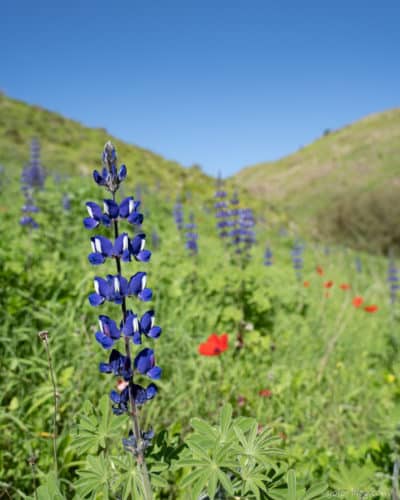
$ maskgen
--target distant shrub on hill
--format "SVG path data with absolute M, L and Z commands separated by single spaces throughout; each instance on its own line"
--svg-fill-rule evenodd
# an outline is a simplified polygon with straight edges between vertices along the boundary
M 382 253 L 388 255 L 391 248 L 398 254 L 400 253 L 400 186 L 386 184 L 376 189 L 355 196 L 348 192 L 340 195 L 335 205 L 323 213 L 319 220 L 319 231 L 322 237 L 326 237 L 363 250 Z

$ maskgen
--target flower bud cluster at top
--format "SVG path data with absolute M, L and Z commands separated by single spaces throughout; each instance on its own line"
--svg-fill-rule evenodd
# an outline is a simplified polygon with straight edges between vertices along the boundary
M 20 225 L 36 229 L 40 226 L 39 225 L 32 215 L 39 211 L 39 209 L 36 205 L 34 199 L 35 191 L 43 189 L 46 177 L 44 169 L 40 162 L 40 143 L 34 138 L 31 143 L 31 155 L 30 162 L 23 169 L 21 177 L 21 189 L 25 198 L 25 203 L 22 209 L 23 215 L 20 220 Z
M 94 281 L 94 293 L 89 294 L 89 303 L 96 308 L 107 302 L 121 305 L 122 319 L 117 321 L 106 315 L 99 315 L 99 328 L 95 335 L 97 342 L 106 350 L 110 351 L 108 361 L 100 364 L 99 368 L 101 373 L 110 373 L 123 380 L 118 386 L 121 390 L 112 390 L 110 396 L 113 406 L 113 412 L 118 415 L 128 412 L 132 415 L 136 413 L 136 407 L 142 405 L 156 396 L 157 388 L 153 381 L 161 377 L 161 368 L 156 365 L 154 351 L 148 347 L 141 349 L 132 360 L 131 355 L 131 345 L 141 345 L 144 339 L 157 339 L 161 333 L 161 328 L 155 325 L 154 311 L 150 309 L 140 316 L 127 307 L 127 300 L 132 297 L 144 302 L 151 300 L 152 292 L 146 285 L 146 273 L 140 270 L 128 278 L 121 275 L 121 264 L 134 261 L 144 263 L 150 260 L 151 252 L 145 249 L 146 234 L 139 232 L 131 237 L 134 228 L 141 226 L 144 217 L 139 211 L 140 202 L 135 201 L 133 197 L 128 197 L 117 203 L 115 195 L 128 172 L 124 164 L 117 170 L 117 155 L 113 145 L 107 141 L 103 154 L 103 168 L 101 172 L 93 171 L 93 177 L 96 183 L 111 193 L 112 198 L 103 199 L 103 207 L 91 201 L 86 203 L 88 215 L 83 222 L 86 228 L 92 230 L 102 225 L 108 227 L 112 226 L 114 230 L 114 239 L 109 239 L 101 235 L 94 235 L 91 239 L 92 252 L 88 256 L 88 261 L 96 267 L 110 260 L 115 260 L 117 274 L 108 274 L 104 277 L 95 276 Z M 136 426 L 130 439 L 123 441 L 129 449 L 135 443 L 136 454 L 140 443 L 144 446 L 151 434 L 138 432 Z M 136 384 L 136 376 L 149 378 L 152 382 L 148 386 Z M 119 232 L 119 222 L 126 222 L 132 226 L 132 231 Z M 124 354 L 117 349 L 117 344 L 122 340 L 125 347 Z

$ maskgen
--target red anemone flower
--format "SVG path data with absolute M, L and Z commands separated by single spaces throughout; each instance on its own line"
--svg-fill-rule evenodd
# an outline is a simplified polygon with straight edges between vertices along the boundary
M 331 288 L 333 286 L 333 282 L 331 279 L 330 281 L 326 281 L 324 284 L 324 287 L 327 288 Z
M 350 284 L 344 283 L 340 285 L 340 288 L 345 291 L 350 289 L 352 287 L 349 285 Z
M 260 396 L 268 398 L 272 396 L 272 391 L 268 389 L 263 389 L 259 391 L 259 394 Z
M 303 286 L 307 288 L 310 286 L 310 282 L 308 281 L 304 281 Z
M 371 313 L 373 313 L 377 311 L 378 310 L 378 306 L 374 304 L 373 305 L 369 305 L 365 307 L 364 308 L 365 311 Z
M 321 277 L 324 273 L 324 271 L 322 267 L 321 266 L 317 266 L 316 271 Z
M 201 343 L 198 348 L 198 352 L 202 355 L 207 356 L 214 356 L 219 355 L 223 352 L 227 350 L 228 346 L 228 336 L 226 333 L 219 336 L 214 333 L 210 335 L 205 343 Z
M 364 300 L 361 296 L 357 296 L 355 297 L 354 297 L 352 302 L 353 306 L 357 308 L 361 306 L 364 301 Z

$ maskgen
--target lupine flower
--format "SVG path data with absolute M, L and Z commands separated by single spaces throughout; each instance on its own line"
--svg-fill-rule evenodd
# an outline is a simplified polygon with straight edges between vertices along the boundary
M 131 363 L 130 358 L 124 355 L 117 350 L 113 349 L 110 355 L 108 363 L 100 362 L 99 368 L 100 372 L 105 373 L 112 373 L 117 376 L 122 376 L 125 380 L 129 380 L 132 375 Z
M 123 439 L 123 443 L 125 450 L 135 454 L 137 451 L 138 446 L 137 441 L 131 430 L 129 433 L 129 438 Z M 141 433 L 142 440 L 141 447 L 144 449 L 150 445 L 151 441 L 154 436 L 154 432 L 151 428 L 150 430 L 145 432 L 143 430 Z
M 354 307 L 358 308 L 363 304 L 364 300 L 361 296 L 357 296 L 353 298 L 352 303 Z
M 394 258 L 390 257 L 388 265 L 388 281 L 390 289 L 390 301 L 392 305 L 396 302 L 397 294 L 397 293 L 400 288 L 398 270 L 395 263 Z
M 201 355 L 208 356 L 212 356 L 219 355 L 228 349 L 228 334 L 222 334 L 219 336 L 215 334 L 210 335 L 205 343 L 200 343 L 198 350 Z
M 362 271 L 362 262 L 360 258 L 360 257 L 357 256 L 355 259 L 355 263 L 356 271 L 359 273 L 363 272 Z
M 21 178 L 21 182 L 23 185 L 23 190 L 36 189 L 43 189 L 46 177 L 45 171 L 41 164 L 40 159 L 40 145 L 37 139 L 33 139 L 31 142 L 31 153 L 30 162 L 24 167 Z
M 264 255 L 264 265 L 266 266 L 270 266 L 274 263 L 273 262 L 272 260 L 273 256 L 272 252 L 269 246 L 267 246 Z
M 183 204 L 178 201 L 177 201 L 174 207 L 173 213 L 176 226 L 179 232 L 183 229 L 184 222 L 183 211 Z
M 101 172 L 94 170 L 93 177 L 97 185 L 104 186 L 112 195 L 112 199 L 104 199 L 102 207 L 94 202 L 87 202 L 86 206 L 89 216 L 84 219 L 84 226 L 88 229 L 94 229 L 101 225 L 108 227 L 113 226 L 114 240 L 101 235 L 96 235 L 91 238 L 92 251 L 88 257 L 90 263 L 97 266 L 111 260 L 115 260 L 117 274 L 109 274 L 104 278 L 94 277 L 95 292 L 88 296 L 91 306 L 99 307 L 106 301 L 121 305 L 122 320 L 118 323 L 107 315 L 99 315 L 99 329 L 95 335 L 97 342 L 106 350 L 112 349 L 108 361 L 99 364 L 99 372 L 112 374 L 119 377 L 118 390 L 111 390 L 110 395 L 114 414 L 119 415 L 128 412 L 134 421 L 135 434 L 124 440 L 124 448 L 130 447 L 130 451 L 138 458 L 138 463 L 142 464 L 144 460 L 143 452 L 152 436 L 152 431 L 145 433 L 140 431 L 136 408 L 155 397 L 158 388 L 152 383 L 145 388 L 135 382 L 134 378 L 144 375 L 157 380 L 161 375 L 161 368 L 155 365 L 155 357 L 153 349 L 145 347 L 132 359 L 129 343 L 141 344 L 143 339 L 157 339 L 161 333 L 161 328 L 154 324 L 154 311 L 150 310 L 144 313 L 140 320 L 134 312 L 127 308 L 127 298 L 136 297 L 145 302 L 152 298 L 152 290 L 146 287 L 146 272 L 138 271 L 128 279 L 122 275 L 121 264 L 133 261 L 148 262 L 152 253 L 145 249 L 145 234 L 141 233 L 131 236 L 126 232 L 119 234 L 119 222 L 126 221 L 134 226 L 141 226 L 144 216 L 138 212 L 140 202 L 131 197 L 127 197 L 120 203 L 116 202 L 115 195 L 127 173 L 125 165 L 117 169 L 117 158 L 114 146 L 109 141 L 105 146 L 103 154 L 103 168 Z M 123 338 L 125 345 L 125 355 L 116 349 L 116 345 Z
M 39 210 L 34 201 L 34 195 L 35 191 L 42 189 L 44 186 L 46 176 L 43 168 L 40 162 L 40 146 L 37 140 L 33 139 L 31 145 L 31 156 L 30 163 L 24 167 L 21 177 L 21 189 L 23 192 L 25 199 L 25 204 L 22 209 L 23 215 L 20 220 L 20 224 L 26 227 L 30 227 L 33 229 L 37 229 L 39 225 L 31 214 L 37 213 Z
M 154 350 L 146 348 L 139 352 L 139 353 L 135 358 L 134 363 L 134 367 L 139 373 L 144 374 L 153 379 L 159 379 L 162 371 L 161 368 L 155 365 L 155 361 Z
M 66 211 L 70 211 L 71 207 L 71 200 L 68 194 L 64 194 L 62 200 L 62 205 L 64 210 Z
M 138 234 L 132 239 L 129 238 L 127 233 L 123 233 L 117 237 L 114 244 L 109 240 L 102 236 L 96 236 L 91 238 L 92 248 L 93 252 L 87 257 L 91 264 L 96 265 L 104 263 L 107 257 L 119 258 L 125 262 L 131 261 L 132 257 L 137 261 L 148 262 L 151 256 L 151 252 L 147 250 L 144 250 L 145 242 L 145 234 Z
M 302 272 L 303 266 L 303 259 L 304 245 L 301 244 L 299 240 L 296 240 L 292 250 L 291 252 L 293 265 L 296 275 L 298 279 L 301 279 Z
M 111 348 L 114 344 L 121 336 L 121 331 L 113 320 L 107 316 L 103 315 L 99 315 L 99 321 L 100 329 L 95 335 L 96 340 L 106 349 Z
M 228 209 L 228 204 L 226 200 L 228 194 L 223 189 L 223 183 L 220 172 L 216 181 L 216 185 L 215 200 L 214 206 L 216 210 L 215 216 L 217 220 L 216 225 L 219 238 L 225 238 L 229 235 L 227 229 L 230 225 L 230 213 Z
M 373 305 L 369 305 L 364 307 L 364 310 L 369 313 L 373 313 L 377 311 L 378 310 L 378 306 L 374 304 Z
M 194 216 L 192 212 L 189 217 L 189 223 L 185 225 L 185 227 L 187 231 L 185 234 L 186 240 L 186 247 L 189 251 L 191 255 L 196 255 L 198 252 L 198 234 L 196 231 L 197 226 L 194 222 Z
M 250 258 L 249 252 L 252 246 L 256 243 L 255 234 L 253 229 L 255 222 L 253 211 L 250 209 L 232 209 L 231 214 L 233 217 L 232 223 L 233 229 L 229 232 L 229 236 L 231 236 L 231 242 L 235 249 L 235 253 L 239 254 L 243 254 L 246 259 Z
M 143 221 L 143 215 L 137 212 L 141 202 L 134 201 L 133 197 L 128 197 L 123 200 L 119 206 L 114 200 L 105 199 L 103 203 L 103 211 L 97 203 L 87 201 L 86 206 L 90 217 L 85 218 L 83 222 L 85 227 L 88 229 L 93 229 L 102 224 L 107 227 L 111 226 L 112 221 L 116 221 L 119 219 L 125 219 L 133 225 L 141 225 Z

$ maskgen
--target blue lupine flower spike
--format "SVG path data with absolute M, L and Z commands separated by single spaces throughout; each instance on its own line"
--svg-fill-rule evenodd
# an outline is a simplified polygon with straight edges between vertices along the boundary
M 43 189 L 46 177 L 44 169 L 40 162 L 40 147 L 39 142 L 34 138 L 31 143 L 31 154 L 30 163 L 24 167 L 21 177 L 21 189 L 25 198 L 25 203 L 22 209 L 23 215 L 20 220 L 20 225 L 33 229 L 37 229 L 39 225 L 32 215 L 40 211 L 36 205 L 34 200 L 36 191 Z
M 136 377 L 148 377 L 155 380 L 160 378 L 162 371 L 155 363 L 154 350 L 146 347 L 136 354 L 133 361 L 130 344 L 137 345 L 148 339 L 152 341 L 161 335 L 161 327 L 154 325 L 154 311 L 150 310 L 144 313 L 140 320 L 135 312 L 127 308 L 127 300 L 133 297 L 145 302 L 152 299 L 152 290 L 146 287 L 147 274 L 140 270 L 126 279 L 122 273 L 122 263 L 140 262 L 145 263 L 151 259 L 151 252 L 145 248 L 146 237 L 144 233 L 132 234 L 128 231 L 119 233 L 119 223 L 125 221 L 132 225 L 139 226 L 143 223 L 143 215 L 138 211 L 140 203 L 131 196 L 124 198 L 119 204 L 116 199 L 116 193 L 127 174 L 126 166 L 117 167 L 117 155 L 113 145 L 107 141 L 102 157 L 103 167 L 101 172 L 95 170 L 92 175 L 96 183 L 111 193 L 112 197 L 104 199 L 101 205 L 92 201 L 85 203 L 89 215 L 83 221 L 85 228 L 92 230 L 100 226 L 112 227 L 113 233 L 112 238 L 97 234 L 91 237 L 91 252 L 88 256 L 89 261 L 93 266 L 107 265 L 107 261 L 115 260 L 117 274 L 108 274 L 104 277 L 98 276 L 94 278 L 94 291 L 88 298 L 91 305 L 98 308 L 108 301 L 121 306 L 122 319 L 118 322 L 106 315 L 99 315 L 99 329 L 94 336 L 104 350 L 111 350 L 108 361 L 100 363 L 99 368 L 100 372 L 120 377 L 125 381 L 119 391 L 111 390 L 110 395 L 113 412 L 117 415 L 128 413 L 134 421 L 132 426 L 137 433 L 123 440 L 124 448 L 136 455 L 139 466 L 144 463 L 144 451 L 152 437 L 152 432 L 140 432 L 137 414 L 137 407 L 154 398 L 157 393 L 157 386 L 151 382 L 146 388 L 136 383 Z M 121 341 L 125 346 L 125 354 L 121 353 L 116 347 Z

